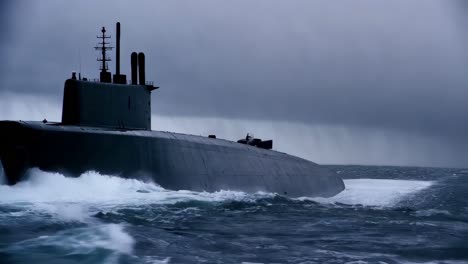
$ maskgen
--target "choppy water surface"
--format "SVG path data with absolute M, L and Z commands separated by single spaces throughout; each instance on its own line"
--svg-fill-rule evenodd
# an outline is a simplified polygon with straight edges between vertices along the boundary
M 332 198 L 327 199 L 307 198 L 291 199 L 267 193 L 248 194 L 231 191 L 211 193 L 165 190 L 154 184 L 89 173 L 74 179 L 35 170 L 29 171 L 29 180 L 12 187 L 0 185 L 0 262 L 7 263 L 303 263 L 468 263 L 468 205 L 466 193 L 468 185 L 468 171 L 459 169 L 409 168 L 391 167 L 333 166 L 332 169 L 345 176 L 346 191 Z

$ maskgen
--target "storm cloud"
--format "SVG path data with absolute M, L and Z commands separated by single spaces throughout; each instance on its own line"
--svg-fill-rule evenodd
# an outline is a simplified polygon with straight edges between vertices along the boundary
M 318 155 L 309 157 L 330 163 L 403 164 L 449 166 L 468 166 L 468 125 L 466 121 L 468 88 L 468 25 L 464 19 L 467 9 L 463 1 L 389 1 L 358 0 L 337 2 L 325 1 L 136 1 L 132 3 L 125 1 L 31 1 L 7 2 L 1 6 L 6 22 L 2 28 L 1 53 L 5 63 L 1 66 L 0 103 L 5 106 L 10 98 L 46 98 L 55 113 L 59 113 L 64 79 L 75 70 L 90 78 L 98 77 L 97 53 L 93 49 L 100 26 L 106 26 L 113 36 L 115 21 L 122 22 L 122 70 L 129 75 L 129 56 L 132 51 L 145 51 L 147 59 L 147 78 L 162 88 L 153 93 L 153 114 L 178 124 L 194 123 L 181 132 L 198 133 L 219 130 L 220 123 L 233 122 L 237 125 L 221 133 L 233 137 L 232 129 L 239 133 L 243 122 L 269 136 L 282 139 L 283 149 L 288 149 L 289 136 L 296 137 L 296 147 L 314 137 L 311 147 L 295 151 L 301 153 L 313 151 L 326 152 L 331 146 L 334 150 L 324 159 Z M 317 150 L 320 139 L 330 142 Z M 375 157 L 379 147 L 381 153 L 393 153 Z M 269 130 L 282 130 L 283 136 Z M 354 160 L 353 153 L 363 156 Z M 401 159 L 387 159 L 399 155 Z M 325 128 L 318 132 L 313 127 Z

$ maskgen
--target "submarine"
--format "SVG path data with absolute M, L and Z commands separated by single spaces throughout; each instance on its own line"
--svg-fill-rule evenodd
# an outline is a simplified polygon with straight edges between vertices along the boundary
M 214 135 L 202 136 L 151 130 L 151 93 L 160 87 L 145 79 L 145 53 L 132 52 L 130 57 L 131 67 L 131 75 L 128 81 L 126 75 L 120 73 L 120 23 L 116 23 L 116 54 L 115 75 L 111 74 L 108 64 L 111 60 L 107 53 L 114 48 L 109 43 L 110 36 L 106 35 L 106 28 L 102 27 L 101 34 L 97 36 L 100 41 L 95 48 L 100 52 L 100 79 L 87 79 L 73 72 L 71 77 L 65 81 L 63 94 L 62 117 L 61 122 L 37 121 L 0 121 L 0 158 L 8 184 L 13 185 L 27 178 L 28 169 L 37 168 L 43 171 L 60 173 L 68 177 L 78 177 L 89 170 L 102 174 L 151 181 L 166 189 L 175 190 L 208 191 L 231 190 L 253 193 L 261 191 L 274 193 L 290 197 L 331 197 L 341 192 L 345 187 L 342 179 L 334 172 L 311 161 L 273 150 L 273 141 L 255 138 L 249 135 L 236 142 L 218 138 Z

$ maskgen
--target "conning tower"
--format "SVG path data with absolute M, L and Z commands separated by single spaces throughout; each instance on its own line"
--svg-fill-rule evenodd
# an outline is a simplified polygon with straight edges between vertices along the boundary
M 116 23 L 116 73 L 112 76 L 107 64 L 111 59 L 106 52 L 113 49 L 107 41 L 111 37 L 106 35 L 106 28 L 102 27 L 101 36 L 97 36 L 101 41 L 94 49 L 101 51 L 101 55 L 97 60 L 101 62 L 100 69 L 100 80 L 77 79 L 75 74 L 65 82 L 64 91 L 62 115 L 62 124 L 66 125 L 111 128 L 115 129 L 138 130 L 151 130 L 151 91 L 158 88 L 154 86 L 152 82 L 147 82 L 145 74 L 145 57 L 143 53 L 132 52 L 131 57 L 131 81 L 127 82 L 126 75 L 120 74 L 120 22 Z

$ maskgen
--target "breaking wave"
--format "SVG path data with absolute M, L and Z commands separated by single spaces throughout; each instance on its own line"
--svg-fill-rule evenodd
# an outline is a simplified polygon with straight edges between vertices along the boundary
M 185 190 L 175 191 L 167 190 L 154 183 L 131 179 L 126 179 L 114 176 L 102 175 L 95 172 L 88 172 L 77 178 L 69 178 L 57 173 L 44 172 L 37 169 L 33 169 L 28 172 L 28 179 L 13 186 L 0 185 L 0 203 L 48 203 L 99 204 L 100 206 L 126 204 L 172 204 L 192 200 L 209 202 L 236 201 L 247 201 L 251 202 L 257 199 L 274 197 L 274 193 L 264 193 L 248 194 L 243 192 L 224 190 L 213 192 L 197 192 Z M 303 197 L 298 200 L 310 200 L 322 203 L 336 203 L 352 205 L 377 206 L 392 206 L 412 194 L 432 186 L 433 182 L 429 181 L 380 179 L 350 179 L 345 181 L 346 190 L 331 198 L 313 198 Z
M 246 193 L 236 191 L 198 192 L 184 190 L 176 191 L 167 190 L 151 182 L 145 182 L 134 179 L 127 179 L 114 176 L 102 175 L 96 172 L 88 172 L 83 174 L 77 178 L 69 178 L 57 173 L 44 172 L 37 169 L 32 169 L 27 174 L 27 180 L 19 183 L 13 186 L 4 185 L 0 186 L 0 203 L 14 203 L 19 202 L 44 203 L 57 202 L 84 203 L 105 205 L 128 204 L 145 204 L 149 203 L 166 204 L 189 200 L 210 201 L 222 201 L 228 199 L 235 199 L 237 200 L 250 198 Z M 264 195 L 268 196 L 273 194 L 257 193 L 258 197 Z

